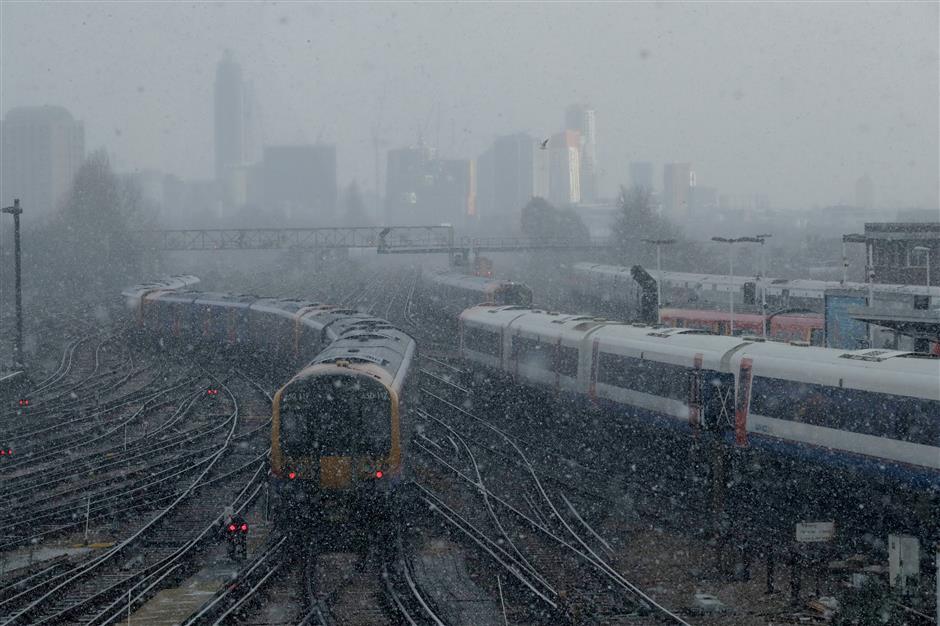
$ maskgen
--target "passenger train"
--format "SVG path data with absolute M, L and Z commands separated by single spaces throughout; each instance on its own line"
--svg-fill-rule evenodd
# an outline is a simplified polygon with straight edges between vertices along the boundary
M 442 315 L 454 320 L 464 309 L 483 303 L 491 303 L 501 305 L 531 306 L 533 298 L 531 289 L 524 284 L 515 282 L 479 276 L 474 276 L 448 271 L 437 272 L 423 271 L 420 296 L 427 313 Z
M 409 373 L 417 352 L 414 339 L 385 321 L 357 311 L 301 300 L 179 290 L 192 282 L 176 280 L 127 288 L 123 293 L 136 318 L 139 333 L 159 340 L 161 346 L 192 350 L 234 350 L 287 381 L 273 396 L 270 463 L 274 513 L 284 522 L 327 515 L 338 519 L 368 519 L 380 513 L 394 513 L 398 490 L 408 471 L 406 446 L 412 432 L 406 409 L 410 395 Z
M 823 313 L 826 292 L 836 290 L 841 293 L 850 292 L 866 298 L 870 287 L 867 283 L 796 279 L 768 278 L 761 282 L 754 276 L 729 276 L 696 273 L 664 271 L 662 275 L 662 289 L 665 303 L 693 308 L 702 308 L 710 304 L 726 306 L 729 299 L 729 291 L 733 292 L 736 304 L 755 306 L 761 305 L 762 289 L 766 291 L 768 310 L 804 309 Z M 594 299 L 628 310 L 635 309 L 641 287 L 634 282 L 629 267 L 581 262 L 572 265 L 569 278 L 571 290 L 579 296 Z M 874 283 L 871 287 L 875 300 L 890 301 L 907 310 L 927 309 L 940 304 L 940 287 L 927 287 L 923 285 L 902 285 Z M 655 278 L 655 270 L 650 271 Z
M 602 407 L 622 419 L 643 421 L 655 426 L 718 431 L 740 447 L 759 446 L 790 455 L 812 456 L 827 464 L 846 464 L 893 476 L 916 485 L 940 490 L 940 358 L 916 353 L 873 349 L 849 351 L 794 345 L 755 338 L 720 336 L 697 330 L 617 323 L 594 317 L 559 314 L 520 307 L 484 305 L 468 309 L 460 315 L 459 354 L 468 361 L 498 370 L 525 384 L 540 386 L 571 394 Z

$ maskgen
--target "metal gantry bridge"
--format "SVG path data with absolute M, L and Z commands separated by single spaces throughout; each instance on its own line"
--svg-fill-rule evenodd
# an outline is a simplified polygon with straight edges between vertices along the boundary
M 467 256 L 481 252 L 500 252 L 554 250 L 596 250 L 610 248 L 611 242 L 606 239 L 592 239 L 588 240 L 515 237 L 472 238 L 464 236 L 457 240 L 453 226 L 376 226 L 371 227 L 204 229 L 152 230 L 134 232 L 146 249 L 164 251 L 270 250 L 275 249 L 316 251 L 329 249 L 374 248 L 381 254 L 427 254 L 438 253 L 451 255 L 462 254 Z

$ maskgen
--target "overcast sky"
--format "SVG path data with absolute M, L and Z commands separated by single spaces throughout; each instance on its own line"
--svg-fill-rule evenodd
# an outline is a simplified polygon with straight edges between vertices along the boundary
M 854 201 L 854 181 L 867 171 L 874 178 L 878 203 L 893 206 L 939 206 L 938 116 L 938 2 L 915 3 L 483 4 L 449 4 L 25 3 L 2 2 L 1 109 L 33 104 L 61 104 L 86 123 L 87 148 L 107 147 L 121 169 L 155 168 L 187 177 L 209 178 L 213 170 L 212 94 L 215 66 L 226 47 L 232 49 L 256 88 L 262 106 L 266 144 L 322 140 L 337 144 L 340 185 L 355 177 L 366 187 L 373 186 L 372 126 L 391 147 L 414 144 L 420 132 L 446 156 L 474 158 L 498 135 L 522 129 L 543 137 L 561 128 L 566 104 L 584 100 L 596 108 L 601 191 L 609 194 L 628 178 L 628 163 L 635 160 L 663 161 L 692 161 L 700 185 L 716 186 L 724 193 L 767 193 L 776 207 L 804 207 Z

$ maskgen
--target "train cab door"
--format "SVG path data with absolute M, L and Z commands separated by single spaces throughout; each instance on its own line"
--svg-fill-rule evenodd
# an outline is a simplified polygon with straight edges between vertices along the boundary
M 699 425 L 704 429 L 720 433 L 727 432 L 735 427 L 735 383 L 733 374 L 701 369 L 695 369 L 693 375 L 693 379 L 698 379 Z

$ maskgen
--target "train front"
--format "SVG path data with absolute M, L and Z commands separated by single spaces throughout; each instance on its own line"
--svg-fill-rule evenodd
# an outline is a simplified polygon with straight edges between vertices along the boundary
M 337 360 L 333 363 L 318 363 L 303 370 L 274 396 L 271 459 L 274 498 L 272 512 L 279 523 L 293 524 L 326 523 L 370 523 L 395 513 L 395 490 L 402 477 L 399 401 L 389 373 L 377 364 Z

